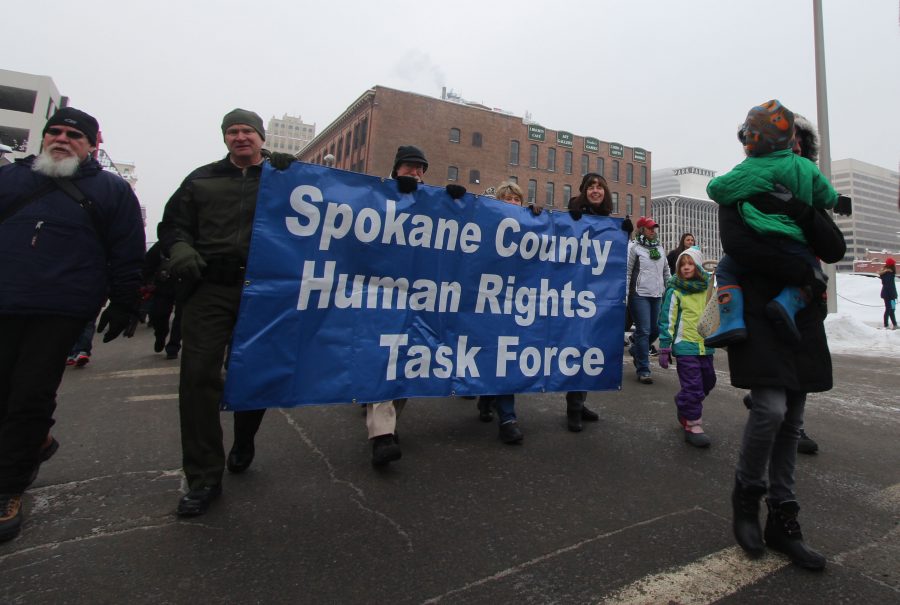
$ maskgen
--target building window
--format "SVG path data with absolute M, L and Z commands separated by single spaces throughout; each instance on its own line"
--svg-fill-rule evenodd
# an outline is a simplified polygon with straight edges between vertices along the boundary
M 333 157 L 335 153 L 335 145 L 333 142 L 330 147 L 329 152 Z
M 367 138 L 368 119 L 367 117 L 362 120 L 359 133 L 360 139 L 359 145 L 361 147 L 365 145 Z
M 556 170 L 556 148 L 549 148 L 547 151 L 547 170 L 552 172 Z
M 510 176 L 509 176 L 508 180 L 513 183 L 518 183 L 518 179 L 517 176 L 512 175 Z
M 527 203 L 534 204 L 536 200 L 536 192 L 537 184 L 536 180 L 531 179 L 528 183 Z
M 630 215 L 635 215 L 635 212 L 633 196 L 632 194 L 626 194 L 626 206 L 628 209 Z M 640 214 L 637 216 L 644 216 L 646 215 Z
M 601 176 L 605 178 L 605 159 L 602 157 L 597 157 L 596 166 L 596 172 Z
M 519 165 L 519 142 L 516 140 L 512 140 L 510 143 L 510 151 L 509 164 L 514 165 Z
M 642 216 L 647 216 L 648 214 L 647 201 L 645 196 L 641 196 L 640 198 L 640 202 L 641 212 Z
M 344 153 L 347 157 L 348 156 L 350 155 L 351 147 L 351 137 L 349 132 L 347 136 L 345 143 L 345 148 Z
M 564 151 L 564 172 L 567 174 L 572 174 L 572 170 L 573 156 L 572 151 Z
M 553 182 L 548 182 L 546 185 L 546 193 L 545 204 L 547 207 L 551 207 L 554 205 L 554 201 L 555 187 Z
M 537 143 L 530 146 L 530 161 L 529 166 L 532 168 L 538 168 L 539 150 Z
M 482 134 L 479 132 L 473 132 L 472 137 L 472 146 L 475 147 L 482 147 Z
M 572 187 L 569 185 L 563 185 L 563 203 L 567 208 L 572 195 Z
M 619 164 L 618 160 L 612 160 L 612 179 L 615 183 L 619 181 Z
M 469 177 L 469 184 L 480 184 L 480 171 L 472 169 L 474 170 L 470 170 Z
M 581 158 L 581 176 L 586 175 L 589 171 L 589 157 L 587 154 L 583 154 Z
M 354 126 L 353 133 L 353 140 L 352 149 L 355 150 L 358 148 L 359 142 L 359 125 L 358 123 Z
M 448 181 L 458 181 L 458 167 L 454 166 L 448 166 Z
M 644 187 L 648 186 L 647 185 L 647 166 L 643 165 L 639 168 L 641 168 L 640 173 L 640 185 Z
M 342 160 L 343 150 L 344 145 L 343 144 L 343 138 L 341 137 L 338 141 L 336 151 L 336 161 L 339 162 Z
M 616 191 L 611 193 L 612 199 L 612 214 L 619 214 L 619 195 Z
M 626 183 L 629 184 L 633 184 L 633 164 L 631 163 L 627 163 L 626 166 Z
M 451 128 L 449 132 L 449 141 L 453 143 L 459 143 L 461 134 L 459 129 L 455 128 Z

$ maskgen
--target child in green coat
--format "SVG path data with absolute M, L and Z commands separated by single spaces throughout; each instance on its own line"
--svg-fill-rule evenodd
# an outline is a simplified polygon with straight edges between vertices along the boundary
M 738 136 L 748 157 L 731 171 L 710 181 L 706 190 L 711 199 L 722 205 L 736 206 L 747 225 L 759 233 L 775 238 L 776 243 L 786 255 L 799 256 L 808 261 L 819 281 L 824 282 L 825 278 L 801 228 L 791 217 L 770 208 L 762 209 L 751 199 L 760 194 L 770 193 L 776 198 L 786 201 L 792 198 L 818 209 L 830 209 L 837 203 L 839 195 L 813 162 L 794 153 L 794 114 L 777 100 L 771 100 L 750 110 Z M 747 335 L 743 317 L 743 295 L 739 281 L 745 269 L 727 254 L 720 259 L 716 271 L 720 317 L 720 328 L 705 340 L 706 346 L 721 347 L 743 341 Z M 799 342 L 800 334 L 794 321 L 795 313 L 804 308 L 811 298 L 811 293 L 797 286 L 787 286 L 767 305 L 766 314 L 781 327 L 779 333 L 794 342 Z

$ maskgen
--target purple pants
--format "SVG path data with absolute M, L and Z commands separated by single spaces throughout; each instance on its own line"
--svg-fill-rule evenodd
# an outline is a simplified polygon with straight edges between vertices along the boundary
M 702 418 L 702 402 L 716 384 L 716 378 L 712 355 L 702 356 L 677 356 L 677 372 L 682 389 L 675 395 L 675 402 L 680 416 L 686 420 L 696 420 Z

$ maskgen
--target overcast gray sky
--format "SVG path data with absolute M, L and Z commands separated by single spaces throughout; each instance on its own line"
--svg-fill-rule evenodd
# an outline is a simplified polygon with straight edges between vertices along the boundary
M 812 0 L 611 0 L 394 2 L 190 1 L 35 0 L 4 3 L 4 69 L 50 76 L 71 104 L 98 117 L 111 158 L 136 162 L 139 198 L 148 208 L 148 235 L 151 240 L 166 200 L 190 170 L 225 155 L 219 126 L 224 113 L 237 106 L 257 111 L 265 120 L 288 112 L 323 128 L 369 87 L 378 84 L 438 97 L 444 85 L 470 100 L 523 115 L 527 111 L 544 126 L 649 149 L 655 168 L 693 165 L 725 172 L 743 158 L 734 134 L 751 106 L 774 97 L 817 123 Z M 897 171 L 900 158 L 900 31 L 897 0 L 823 0 L 832 159 L 855 158 Z

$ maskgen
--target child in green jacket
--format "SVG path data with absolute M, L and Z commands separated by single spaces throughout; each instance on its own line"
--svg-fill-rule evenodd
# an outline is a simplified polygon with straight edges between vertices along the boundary
M 794 115 L 776 99 L 751 108 L 738 134 L 747 157 L 731 171 L 710 181 L 706 190 L 711 199 L 722 205 L 736 206 L 747 225 L 761 234 L 772 236 L 786 255 L 800 256 L 810 264 L 819 280 L 824 282 L 825 278 L 800 226 L 789 215 L 760 209 L 751 198 L 767 193 L 786 201 L 792 198 L 818 209 L 830 209 L 837 203 L 839 195 L 813 162 L 794 153 Z M 726 253 L 719 261 L 716 271 L 720 317 L 720 328 L 704 340 L 707 346 L 720 347 L 746 340 L 747 333 L 743 318 L 743 295 L 739 281 L 745 269 Z M 778 332 L 793 342 L 799 342 L 800 334 L 794 321 L 795 313 L 804 308 L 811 298 L 810 292 L 795 286 L 787 286 L 767 305 L 766 314 L 782 328 Z
M 696 330 L 706 304 L 706 292 L 711 275 L 702 269 L 702 257 L 699 248 L 693 247 L 685 250 L 677 257 L 675 274 L 669 279 L 660 310 L 658 321 L 660 350 L 658 362 L 662 368 L 668 368 L 672 354 L 677 358 L 677 370 L 681 388 L 675 397 L 678 418 L 684 430 L 685 440 L 693 446 L 702 448 L 710 446 L 710 440 L 702 428 L 702 402 L 716 384 L 716 378 L 713 362 L 714 350 L 705 346 L 702 338 Z

